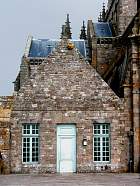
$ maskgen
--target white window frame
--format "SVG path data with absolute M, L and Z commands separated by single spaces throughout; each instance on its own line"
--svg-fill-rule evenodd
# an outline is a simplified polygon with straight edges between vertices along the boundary
M 110 124 L 108 123 L 94 123 L 93 128 L 93 161 L 99 163 L 109 163 L 111 158 L 110 157 L 110 153 L 111 155 L 110 150 Z M 103 129 L 103 126 L 107 126 L 107 129 Z M 107 142 L 106 139 L 103 143 L 103 139 L 104 138 L 109 140 Z M 95 126 L 98 126 L 99 128 L 96 130 L 95 128 Z M 109 153 L 109 155 L 103 155 L 103 153 L 105 154 Z M 104 147 L 102 143 L 106 144 Z M 95 134 L 95 130 L 98 131 Z M 103 148 L 105 149 L 109 149 L 107 150 L 103 150 Z M 100 153 L 99 157 L 97 154 Z M 95 148 L 97 149 L 99 149 L 95 151 Z M 100 139 L 100 141 L 97 140 L 98 139 Z M 109 144 L 108 146 L 107 144 L 108 142 Z M 97 144 L 96 147 L 95 146 L 95 144 Z M 95 138 L 96 139 L 96 143 L 95 140 Z M 108 129 L 108 133 L 107 131 Z M 103 132 L 104 130 L 104 134 Z M 98 144 L 97 142 L 98 141 Z M 99 144 L 101 145 L 98 145 Z M 95 155 L 96 154 L 96 157 Z
M 25 123 L 22 125 L 22 163 L 25 164 L 31 164 L 38 163 L 39 160 L 39 128 L 39 124 L 37 123 Z M 38 159 L 37 161 L 33 161 L 33 154 L 32 156 L 33 151 L 33 139 L 35 139 L 35 146 L 34 148 L 37 148 L 38 150 L 36 151 L 34 151 L 34 153 L 38 153 L 38 156 L 36 157 L 35 155 L 34 159 L 35 157 Z M 26 159 L 28 158 L 27 154 L 26 156 L 23 155 L 25 153 L 23 149 L 23 148 L 27 149 L 27 144 L 27 139 L 29 139 L 29 161 Z M 26 139 L 26 142 L 24 142 L 24 139 Z M 27 161 L 24 161 L 24 157 L 26 160 Z M 29 128 L 27 129 L 26 127 L 28 126 Z M 35 128 L 32 127 L 35 126 Z M 27 152 L 27 151 L 26 149 L 26 154 Z M 37 138 L 37 142 L 36 140 Z M 24 145 L 25 143 L 25 147 Z

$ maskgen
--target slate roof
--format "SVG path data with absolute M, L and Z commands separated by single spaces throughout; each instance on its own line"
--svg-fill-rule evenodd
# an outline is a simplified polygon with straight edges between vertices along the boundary
M 53 50 L 57 45 L 60 40 L 56 40 L 44 39 L 32 39 L 30 48 L 28 57 L 41 57 L 39 58 L 47 57 Z M 86 51 L 86 47 L 85 42 L 84 40 L 71 40 L 82 55 L 83 57 L 87 57 Z
M 101 22 L 97 23 L 93 23 L 93 26 L 95 31 L 96 37 L 112 37 L 111 24 L 107 22 L 103 23 L 105 22 Z

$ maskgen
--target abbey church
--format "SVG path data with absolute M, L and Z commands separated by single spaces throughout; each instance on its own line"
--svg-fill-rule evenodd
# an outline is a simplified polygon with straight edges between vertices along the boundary
M 140 0 L 108 0 L 108 4 L 107 8 L 103 7 L 96 23 L 89 19 L 87 23 L 83 22 L 79 39 L 73 41 L 72 37 L 69 14 L 65 23 L 62 27 L 62 32 L 59 39 L 53 40 L 50 38 L 36 39 L 31 36 L 28 39 L 20 65 L 20 70 L 18 74 L 15 78 L 13 95 L 0 97 L 0 153 L 2 156 L 0 163 L 0 173 L 6 174 L 7 173 L 65 173 L 69 172 L 74 173 L 109 172 L 140 172 Z

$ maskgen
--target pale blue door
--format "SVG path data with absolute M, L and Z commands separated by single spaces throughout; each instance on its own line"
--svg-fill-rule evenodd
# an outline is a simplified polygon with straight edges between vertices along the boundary
M 57 172 L 76 172 L 76 130 L 75 125 L 65 124 L 66 125 L 62 124 L 64 125 L 58 125 L 57 128 Z

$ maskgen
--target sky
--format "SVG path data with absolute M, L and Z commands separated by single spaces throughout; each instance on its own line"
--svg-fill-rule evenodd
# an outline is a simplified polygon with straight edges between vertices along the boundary
M 48 39 L 46 38 L 55 39 L 60 39 L 61 28 L 62 24 L 66 21 L 66 16 L 68 12 L 70 14 L 70 18 L 72 30 L 72 39 L 78 39 L 83 19 L 87 25 L 87 20 L 93 20 L 93 22 L 97 22 L 97 19 L 102 8 L 103 1 L 106 5 L 108 0 L 0 0 L 0 96 L 5 96 L 13 94 L 13 84 L 19 71 L 21 60 L 26 44 L 27 39 L 30 34 L 37 39 Z

